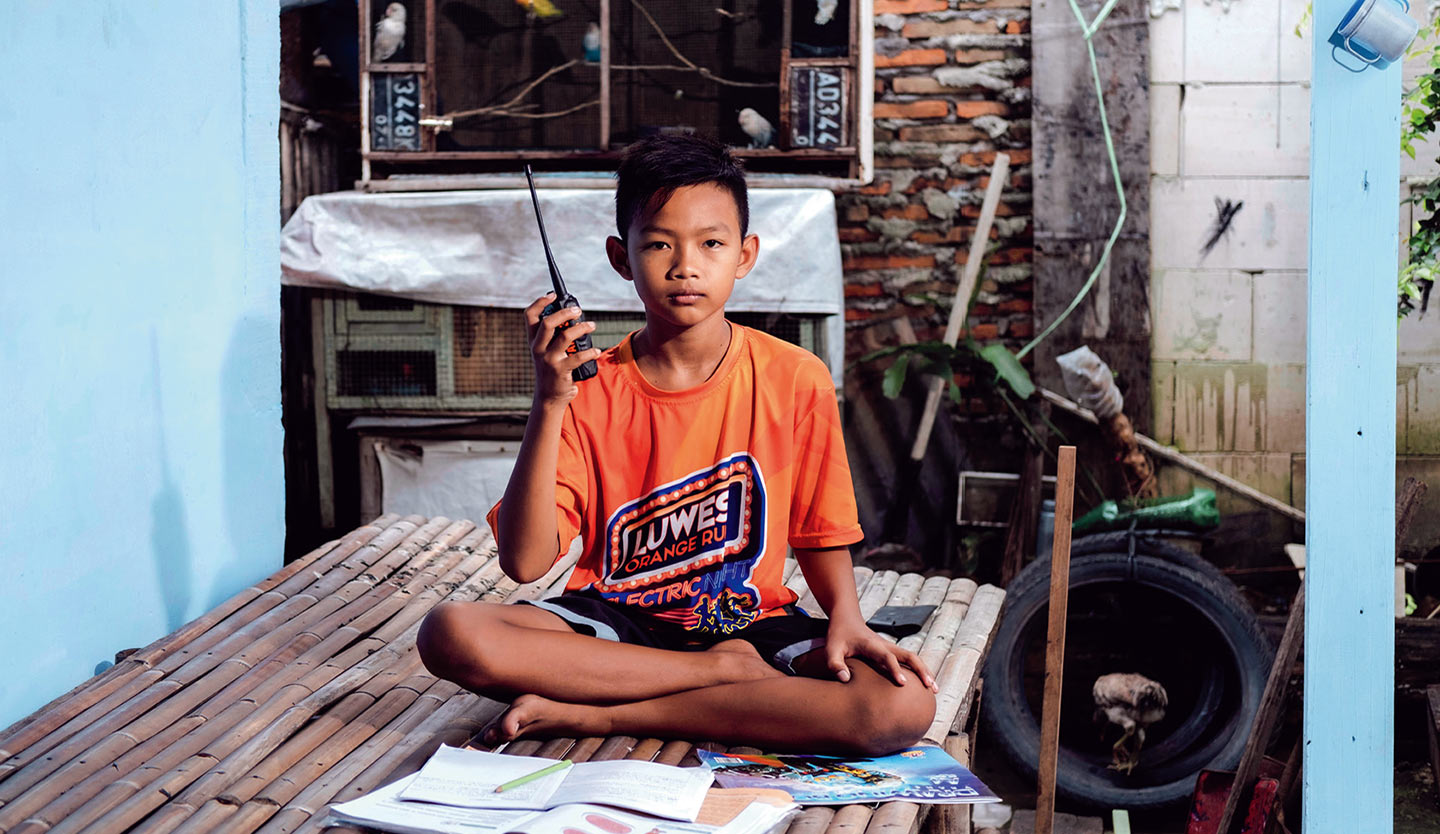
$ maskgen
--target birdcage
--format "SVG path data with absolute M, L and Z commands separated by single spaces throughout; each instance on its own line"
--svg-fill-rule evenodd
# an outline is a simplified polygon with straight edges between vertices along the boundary
M 360 0 L 364 180 L 400 173 L 470 173 L 512 170 L 519 154 L 544 169 L 593 170 L 613 168 L 615 153 L 631 141 L 653 133 L 694 131 L 714 136 L 737 148 L 750 170 L 856 177 L 868 150 L 868 109 L 857 105 L 870 99 L 870 28 L 857 22 L 870 14 L 871 0 L 708 0 L 704 3 L 645 0 Z

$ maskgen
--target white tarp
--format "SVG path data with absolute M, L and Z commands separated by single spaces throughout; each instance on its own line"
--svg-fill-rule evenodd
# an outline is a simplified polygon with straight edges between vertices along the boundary
M 383 489 L 382 512 L 469 519 L 481 524 L 486 514 L 502 497 L 518 452 L 519 441 L 445 440 L 407 440 L 401 442 L 376 444 L 374 450 L 380 467 Z
M 339 192 L 308 197 L 283 228 L 281 246 L 282 279 L 285 284 L 394 294 L 427 302 L 522 308 L 550 288 L 549 275 L 528 189 L 443 192 L 381 193 Z M 834 196 L 826 189 L 752 189 L 750 230 L 761 238 L 757 267 L 737 285 L 726 308 L 734 311 L 831 314 L 838 326 L 843 309 L 842 275 Z M 643 309 L 631 286 L 612 269 L 605 255 L 604 238 L 614 234 L 614 192 L 608 189 L 540 189 L 540 199 L 553 254 L 568 288 L 587 310 L 625 312 Z

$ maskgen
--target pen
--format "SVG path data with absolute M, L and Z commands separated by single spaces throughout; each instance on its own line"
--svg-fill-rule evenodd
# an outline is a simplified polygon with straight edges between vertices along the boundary
M 495 793 L 500 793 L 524 785 L 541 778 L 568 768 L 574 763 L 570 760 L 566 759 L 500 785 L 495 788 Z

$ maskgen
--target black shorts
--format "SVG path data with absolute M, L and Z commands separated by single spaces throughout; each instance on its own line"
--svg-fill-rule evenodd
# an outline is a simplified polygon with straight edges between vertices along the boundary
M 792 665 L 797 658 L 825 644 L 829 620 L 809 616 L 796 606 L 786 606 L 786 614 L 766 617 L 732 633 L 719 635 L 691 631 L 654 620 L 626 606 L 609 601 L 592 589 L 583 589 L 544 600 L 525 602 L 560 616 L 575 632 L 614 641 L 668 650 L 691 651 L 703 650 L 725 640 L 740 639 L 751 643 L 762 658 L 778 669 L 792 675 L 796 673 Z

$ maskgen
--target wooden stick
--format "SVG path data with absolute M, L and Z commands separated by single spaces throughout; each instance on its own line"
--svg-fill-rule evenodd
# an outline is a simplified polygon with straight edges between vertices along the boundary
M 1226 834 L 1231 828 L 1237 811 L 1243 801 L 1247 801 L 1259 772 L 1259 767 L 1277 722 L 1281 715 L 1291 672 L 1303 642 L 1305 588 L 1302 583 L 1292 602 L 1284 633 L 1277 651 L 1239 763 L 1216 828 L 1216 834 Z
M 1060 446 L 1057 470 L 1055 527 L 1051 555 L 1051 577 L 1046 654 L 1046 666 L 1042 706 L 1036 823 L 1035 834 L 1052 834 L 1054 820 L 1055 788 L 1059 749 L 1059 732 L 1068 594 L 1071 532 L 1075 478 L 1076 450 L 1075 446 Z
M 999 152 L 993 164 L 977 225 L 971 240 L 966 263 L 951 306 L 944 336 L 945 345 L 956 345 L 964 326 L 969 302 L 984 260 L 985 248 L 988 242 L 1003 187 L 1008 174 L 1009 156 Z M 912 462 L 923 459 L 933 428 L 940 400 L 949 381 L 937 375 L 930 380 L 925 404 L 910 455 Z
M 1156 441 L 1142 434 L 1136 433 L 1134 438 L 1142 448 L 1159 458 L 1195 473 L 1251 501 L 1300 523 L 1305 523 L 1305 512 L 1249 486 Z M 1098 426 L 1098 421 L 1093 412 L 1058 394 L 1042 387 L 1038 389 L 1043 398 L 1075 416 Z

